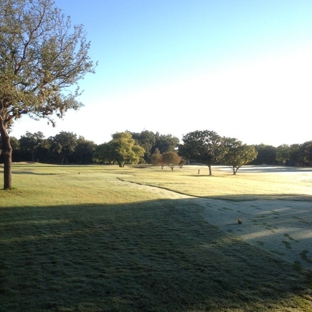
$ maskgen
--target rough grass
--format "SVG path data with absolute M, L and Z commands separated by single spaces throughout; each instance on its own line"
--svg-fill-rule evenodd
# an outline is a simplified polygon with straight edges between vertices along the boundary
M 14 170 L 14 190 L 0 192 L 0 311 L 177 311 L 201 312 L 206 311 L 312 311 L 312 290 L 311 273 L 300 269 L 244 242 L 240 239 L 225 233 L 203 220 L 200 213 L 203 208 L 193 204 L 191 200 L 172 200 L 160 198 L 156 193 L 142 191 L 123 183 L 120 179 L 138 179 L 152 181 L 162 179 L 162 188 L 175 188 L 179 180 L 183 184 L 183 172 L 165 172 L 152 169 L 142 169 L 93 166 L 73 166 L 15 165 Z M 195 179 L 185 171 L 185 179 Z

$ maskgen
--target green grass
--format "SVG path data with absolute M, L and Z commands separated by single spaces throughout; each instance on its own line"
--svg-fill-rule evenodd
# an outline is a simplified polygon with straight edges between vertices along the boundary
M 291 195 L 298 199 L 301 195 L 309 198 L 303 181 L 301 194 L 297 185 L 302 177 L 294 177 L 286 183 L 282 177 L 280 193 L 273 185 L 278 184 L 277 178 L 269 175 L 248 176 L 248 174 L 234 176 L 217 171 L 213 177 L 195 175 L 191 167 L 172 171 L 152 168 L 138 169 L 130 167 L 120 169 L 114 166 L 55 166 L 35 164 L 31 165 L 14 165 L 13 181 L 15 188 L 10 191 L 0 191 L 0 311 L 154 311 L 186 311 L 190 312 L 219 311 L 312 311 L 312 274 L 301 267 L 283 261 L 234 236 L 223 232 L 203 219 L 201 213 L 204 208 L 198 206 L 190 199 L 173 200 L 160 197 L 157 193 L 137 189 L 126 184 L 122 180 L 164 188 L 199 196 L 225 197 L 238 200 L 254 196 L 277 198 Z M 254 194 L 256 189 L 252 187 L 242 193 L 242 186 L 249 184 L 252 179 L 262 192 Z M 236 190 L 233 184 L 234 178 L 238 186 Z
M 217 168 L 213 168 L 213 176 L 208 176 L 208 167 L 184 166 L 183 169 L 177 168 L 173 171 L 165 167 L 165 169 L 156 168 L 152 168 L 145 170 L 139 170 L 132 174 L 120 176 L 123 181 L 127 181 L 145 185 L 156 186 L 184 194 L 200 197 L 221 198 L 231 200 L 270 199 L 287 199 L 287 198 L 300 200 L 305 199 L 312 200 L 312 170 L 298 174 L 288 173 L 245 173 L 238 171 L 237 175 L 232 175 L 230 171 L 226 172 Z M 197 174 L 198 168 L 201 168 L 201 175 Z

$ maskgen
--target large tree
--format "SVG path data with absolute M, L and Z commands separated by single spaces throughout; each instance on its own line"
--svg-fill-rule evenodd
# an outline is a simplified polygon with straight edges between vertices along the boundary
M 298 166 L 300 163 L 300 154 L 301 144 L 293 144 L 289 146 L 290 151 L 289 149 L 290 158 L 290 162 L 289 160 L 290 165 Z
M 158 132 L 154 133 L 151 131 L 145 130 L 140 133 L 135 133 L 128 131 L 132 136 L 136 140 L 137 144 L 144 148 L 145 152 L 144 158 L 147 163 L 151 162 L 151 155 L 155 153 L 157 148 L 161 154 L 168 152 L 174 152 L 179 144 L 179 138 L 175 137 L 170 134 L 166 135 L 159 134 Z
M 261 145 L 256 145 L 255 147 L 258 153 L 257 157 L 252 163 L 252 164 L 259 165 L 264 165 L 262 164 L 271 165 L 275 165 L 276 163 L 276 147 L 270 145 L 260 144 Z
M 182 140 L 183 144 L 179 146 L 179 155 L 180 155 L 188 159 L 193 159 L 204 164 L 208 166 L 209 170 L 209 175 L 212 175 L 212 165 L 218 163 L 222 159 L 228 149 L 224 146 L 222 138 L 214 131 L 204 130 L 206 131 L 197 131 L 191 132 L 183 136 Z
M 155 146 L 156 140 L 156 136 L 152 131 L 144 130 L 142 132 L 138 133 L 127 131 L 128 132 L 132 135 L 133 139 L 137 142 L 137 144 L 144 148 L 145 152 L 144 157 L 145 162 L 149 163 L 151 160 L 151 155 L 154 144 Z
M 44 150 L 48 151 L 48 142 L 45 138 L 43 133 L 39 131 L 40 132 L 32 133 L 26 131 L 26 134 L 21 136 L 20 141 L 19 139 L 20 147 L 20 148 L 26 158 L 23 160 L 31 160 L 32 162 L 37 161 L 42 161 L 44 160 L 39 158 L 40 153 Z
M 130 163 L 135 164 L 139 162 L 142 157 L 143 159 L 144 153 L 144 149 L 136 143 L 132 136 L 129 132 L 122 132 L 120 133 L 116 133 L 112 135 L 113 139 L 107 143 L 105 143 L 97 147 L 95 157 L 96 158 L 104 162 L 113 163 L 117 163 L 120 167 L 124 167 L 125 163 Z
M 283 145 L 279 145 L 276 149 L 276 161 L 283 165 L 288 164 L 290 159 L 290 146 L 286 144 L 281 144 Z
M 96 146 L 96 144 L 92 141 L 86 140 L 83 136 L 79 136 L 77 140 L 77 145 L 74 152 L 72 156 L 72 160 L 74 163 L 85 164 L 89 164 L 93 162 L 93 154 L 95 150 Z
M 223 159 L 222 162 L 227 165 L 230 166 L 233 172 L 233 175 L 237 175 L 236 174 L 240 167 L 249 163 L 254 160 L 257 156 L 258 152 L 256 150 L 254 146 L 250 145 L 243 144 L 239 141 L 238 140 L 236 144 L 235 142 L 232 146 L 228 146 L 228 150 Z
M 61 132 L 53 137 L 51 137 L 48 139 L 50 146 L 50 150 L 53 154 L 53 156 L 57 158 L 57 162 L 63 164 L 68 164 L 69 160 L 69 158 L 75 151 L 77 144 L 77 135 L 71 132 L 69 132 L 61 131 Z
M 12 148 L 10 143 L 9 130 L 15 120 L 25 114 L 35 118 L 46 118 L 54 125 L 54 117 L 62 117 L 68 109 L 77 109 L 83 105 L 76 99 L 81 93 L 76 83 L 89 72 L 94 72 L 94 65 L 87 54 L 91 43 L 86 41 L 85 33 L 82 25 L 71 26 L 70 18 L 63 15 L 60 9 L 56 8 L 52 0 L 0 0 L 0 130 L 3 146 L 4 168 L 4 189 L 10 189 L 12 185 L 11 165 L 12 161 Z M 75 84 L 77 88 L 70 88 Z
M 156 131 L 155 138 L 156 136 L 156 141 L 154 146 L 152 148 L 152 153 L 154 153 L 156 149 L 157 147 L 162 155 L 164 153 L 167 152 L 174 152 L 176 148 L 177 148 L 179 143 L 179 139 L 178 138 L 171 135 L 172 134 L 162 135 L 157 132 Z
M 302 165 L 307 166 L 311 166 L 312 164 L 312 141 L 308 141 L 301 144 L 299 152 L 300 152 L 299 156 L 299 160 Z

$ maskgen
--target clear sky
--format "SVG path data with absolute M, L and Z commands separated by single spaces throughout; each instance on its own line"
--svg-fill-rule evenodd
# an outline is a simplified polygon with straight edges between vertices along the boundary
M 69 131 L 100 144 L 109 141 L 113 133 L 125 131 L 140 132 L 144 130 L 174 135 L 181 139 L 184 134 L 197 130 L 212 130 L 223 136 L 234 137 L 248 144 L 258 144 L 262 143 L 274 145 L 300 143 L 311 140 L 312 98 L 312 0 L 55 0 L 56 5 L 71 17 L 73 24 L 83 24 L 91 44 L 90 57 L 99 63 L 95 75 L 89 74 L 79 84 L 84 91 L 80 99 L 86 105 L 78 111 L 68 112 L 64 120 L 57 120 L 57 127 L 48 126 L 46 121 L 32 121 L 26 116 L 15 122 L 11 135 L 18 138 L 28 131 L 32 133 L 42 131 L 46 137 L 53 136 L 62 131 Z

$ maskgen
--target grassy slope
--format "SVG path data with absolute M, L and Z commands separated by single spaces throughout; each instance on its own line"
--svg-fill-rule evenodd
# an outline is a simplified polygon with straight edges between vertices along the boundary
M 204 209 L 184 200 L 171 200 L 158 198 L 157 194 L 140 191 L 124 186 L 119 179 L 124 179 L 171 189 L 181 187 L 202 196 L 218 195 L 217 189 L 211 181 L 223 180 L 222 185 L 227 185 L 227 181 L 233 181 L 231 175 L 218 174 L 214 177 L 195 177 L 192 171 L 161 171 L 157 169 L 140 169 L 94 166 L 83 167 L 77 166 L 15 165 L 14 170 L 14 191 L 0 191 L 0 311 L 218 311 L 312 311 L 311 273 L 297 270 L 294 266 L 271 256 L 237 238 L 224 233 L 202 219 L 199 212 Z M 230 195 L 241 198 L 241 190 L 233 188 Z M 267 182 L 261 183 L 255 178 L 264 195 Z M 197 183 L 198 179 L 210 185 Z M 219 186 L 220 195 L 223 188 Z M 303 183 L 302 192 L 306 189 Z M 252 194 L 252 188 L 247 193 Z

